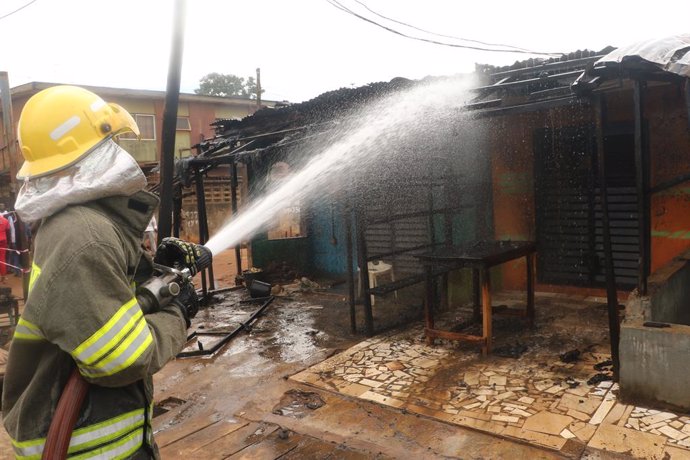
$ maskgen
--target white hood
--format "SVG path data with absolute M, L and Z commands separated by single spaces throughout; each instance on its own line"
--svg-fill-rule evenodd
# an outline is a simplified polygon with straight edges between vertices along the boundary
M 71 167 L 51 175 L 30 180 L 25 180 L 16 199 L 15 210 L 22 220 L 30 223 L 52 215 L 67 206 L 91 201 L 111 196 L 120 195 L 129 196 L 145 188 L 146 178 L 133 157 L 112 140 L 107 140 L 79 162 Z

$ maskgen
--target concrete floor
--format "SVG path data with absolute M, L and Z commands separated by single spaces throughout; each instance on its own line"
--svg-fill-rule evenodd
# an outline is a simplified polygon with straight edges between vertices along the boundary
M 169 364 L 156 377 L 157 401 L 174 401 L 177 406 L 154 420 L 156 433 L 164 458 L 180 458 L 192 455 L 196 458 L 560 458 L 562 454 L 507 440 L 404 411 L 394 410 L 373 402 L 307 386 L 289 378 L 297 373 L 355 345 L 362 337 L 351 337 L 344 298 L 336 295 L 300 294 L 290 299 L 277 299 L 248 334 L 240 335 L 214 357 L 181 359 Z M 208 330 L 233 327 L 249 315 L 255 305 L 237 303 L 244 292 L 227 294 L 217 306 L 201 313 L 194 324 Z
M 407 321 L 422 312 L 411 294 L 377 300 L 374 314 L 380 331 L 403 317 L 408 325 L 383 331 L 372 339 L 350 333 L 348 306 L 342 294 L 332 292 L 298 293 L 275 300 L 249 331 L 241 333 L 212 357 L 183 358 L 171 362 L 154 378 L 156 387 L 155 401 L 161 414 L 154 418 L 155 436 L 164 458 L 340 459 L 399 458 L 539 459 L 690 458 L 690 450 L 664 433 L 650 433 L 663 427 L 655 419 L 665 418 L 665 433 L 683 433 L 686 420 L 682 414 L 655 417 L 663 413 L 615 402 L 616 390 L 607 382 L 589 386 L 585 380 L 597 373 L 591 365 L 605 359 L 608 345 L 605 299 L 537 293 L 537 326 L 532 330 L 513 318 L 494 318 L 495 347 L 520 356 L 481 358 L 476 347 L 438 342 L 432 347 L 425 346 L 419 320 Z M 247 302 L 244 290 L 220 294 L 213 306 L 199 313 L 192 326 L 197 331 L 231 331 L 259 306 Z M 440 316 L 439 323 L 456 324 L 469 316 L 470 309 L 455 309 Z M 510 307 L 522 301 L 523 293 L 495 294 L 493 303 Z M 382 369 L 388 363 L 390 373 L 403 369 L 415 377 L 409 381 L 392 382 Z M 559 355 L 576 348 L 582 352 L 579 362 L 561 363 Z M 0 458 L 11 458 L 6 433 L 0 433 Z M 546 428 L 540 428 L 547 411 L 559 415 L 555 428 L 549 419 Z M 384 384 L 368 387 L 362 379 L 374 381 L 379 375 Z M 204 348 L 212 347 L 215 337 L 203 337 Z M 377 346 L 397 354 L 376 356 Z M 641 419 L 636 431 L 628 425 L 631 418 Z M 357 352 L 368 350 L 373 354 L 355 359 Z M 188 349 L 199 349 L 195 342 Z
M 593 366 L 608 360 L 606 307 L 603 298 L 538 293 L 536 327 L 532 329 L 513 317 L 494 317 L 495 349 L 514 356 L 481 358 L 476 347 L 439 341 L 432 347 L 425 345 L 420 320 L 383 332 L 371 339 L 350 335 L 348 309 L 343 295 L 324 293 L 298 293 L 289 298 L 278 298 L 249 334 L 241 334 L 213 358 L 179 360 L 168 365 L 157 377 L 157 402 L 176 398 L 186 402 L 156 419 L 157 436 L 167 459 L 199 454 L 205 458 L 427 458 L 690 458 L 685 432 L 690 429 L 690 418 L 618 402 L 616 385 L 609 380 L 589 385 L 586 380 L 599 373 L 610 375 L 610 365 L 595 370 Z M 257 307 L 243 302 L 244 291 L 226 294 L 215 307 L 202 313 L 195 324 L 207 330 L 231 329 Z M 375 320 L 380 329 L 393 322 L 397 312 L 408 319 L 421 310 L 404 295 L 398 302 L 391 297 L 376 302 Z M 456 308 L 439 316 L 439 323 L 450 327 L 471 316 L 471 309 Z M 494 304 L 509 308 L 523 303 L 523 293 L 497 293 Z M 558 356 L 574 349 L 582 351 L 577 361 L 565 364 Z

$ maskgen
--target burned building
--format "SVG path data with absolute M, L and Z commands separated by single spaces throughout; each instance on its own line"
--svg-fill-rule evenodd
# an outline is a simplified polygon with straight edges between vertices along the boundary
M 682 253 L 690 248 L 687 226 L 689 200 L 684 186 L 690 169 L 687 154 L 690 147 L 687 37 L 681 36 L 617 49 L 576 52 L 558 59 L 524 61 L 505 67 L 478 65 L 474 76 L 455 77 L 458 86 L 475 77 L 470 97 L 454 117 L 445 117 L 445 131 L 427 128 L 403 144 L 394 145 L 399 161 L 356 173 L 340 186 L 339 196 L 290 206 L 290 215 L 272 228 L 265 228 L 251 239 L 251 262 L 261 268 L 273 262 L 287 263 L 308 276 L 320 274 L 348 280 L 353 330 L 357 329 L 356 300 L 361 299 L 366 334 L 391 326 L 389 317 L 377 316 L 376 296 L 392 295 L 406 289 L 419 307 L 427 280 L 427 306 L 433 289 L 443 305 L 478 299 L 479 272 L 426 271 L 418 256 L 435 249 L 479 241 L 534 242 L 537 267 L 532 268 L 528 257 L 513 257 L 491 272 L 493 289 L 553 292 L 607 292 L 613 356 L 617 361 L 619 342 L 621 383 L 624 394 L 682 407 L 690 407 L 686 393 L 667 388 L 658 380 L 638 376 L 664 372 L 658 366 L 641 375 L 639 366 L 653 357 L 663 367 L 681 358 L 688 316 L 682 307 L 686 266 Z M 251 196 L 260 197 L 272 175 L 288 174 L 290 168 L 298 169 L 319 152 L 308 146 L 315 139 L 338 140 L 338 127 L 359 116 L 359 107 L 384 100 L 386 95 L 430 83 L 400 80 L 335 91 L 301 104 L 259 112 L 243 120 L 216 122 L 217 137 L 199 145 L 193 163 L 202 169 L 224 162 L 246 164 Z M 632 291 L 621 336 L 619 306 Z M 479 341 L 490 345 L 490 328 Z M 650 323 L 662 323 L 669 327 L 649 328 Z M 393 276 L 378 280 L 381 271 Z M 536 288 L 530 280 L 534 269 Z

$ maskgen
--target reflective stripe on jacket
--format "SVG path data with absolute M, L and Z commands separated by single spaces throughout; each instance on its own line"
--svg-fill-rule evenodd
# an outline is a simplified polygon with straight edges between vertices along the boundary
M 118 196 L 69 207 L 43 221 L 35 239 L 34 262 L 29 282 L 30 290 L 23 314 L 16 328 L 9 354 L 2 397 L 3 419 L 18 458 L 40 458 L 51 418 L 68 377 L 75 365 L 91 385 L 70 442 L 69 458 L 122 458 L 148 456 L 153 447 L 150 424 L 153 390 L 151 376 L 180 351 L 186 338 L 185 322 L 178 308 L 172 306 L 145 316 L 132 292 L 132 279 L 141 255 L 141 238 L 157 204 L 155 196 L 143 191 L 130 197 Z

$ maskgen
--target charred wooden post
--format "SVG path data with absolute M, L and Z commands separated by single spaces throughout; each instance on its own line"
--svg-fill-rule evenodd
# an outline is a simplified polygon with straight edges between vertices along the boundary
M 534 327 L 535 323 L 535 296 L 534 292 L 535 290 L 534 285 L 536 262 L 536 254 L 533 253 L 526 256 L 527 282 L 527 301 L 526 312 L 529 322 L 530 327 Z
M 209 237 L 207 217 L 206 209 L 205 192 L 203 180 L 203 176 L 197 165 L 194 170 L 197 200 L 198 221 L 199 233 L 199 242 L 201 245 L 205 244 Z M 202 291 L 205 298 L 208 292 L 206 278 L 206 274 L 208 271 L 210 289 L 214 291 L 215 287 L 212 265 L 210 265 L 207 270 L 201 271 L 202 283 Z
M 482 356 L 487 356 L 491 353 L 492 347 L 492 338 L 493 334 L 492 329 L 492 315 L 491 292 L 491 283 L 489 267 L 482 267 L 480 274 L 482 298 L 482 312 L 483 334 Z
M 689 78 L 685 80 L 685 100 L 687 109 L 688 123 L 688 127 L 690 130 L 690 78 Z
M 595 113 L 599 183 L 603 230 L 603 241 L 605 260 L 605 271 L 609 327 L 611 354 L 613 365 L 613 379 L 618 382 L 620 365 L 619 353 L 620 323 L 618 312 L 618 303 L 612 248 L 608 207 L 608 197 L 606 183 L 606 172 L 604 142 L 604 126 L 606 115 L 605 102 L 602 95 L 596 95 L 594 107 Z
M 426 325 L 425 331 L 431 331 L 435 329 L 433 314 L 434 300 L 434 285 L 433 266 L 429 263 L 425 268 L 425 327 Z M 427 345 L 433 345 L 434 337 L 430 334 L 426 332 L 426 341 Z
M 238 209 L 237 189 L 238 187 L 238 178 L 237 165 L 235 160 L 233 159 L 230 164 L 231 178 L 231 202 L 232 214 L 233 218 L 237 215 Z M 235 246 L 235 253 L 237 272 L 237 276 L 242 276 L 241 242 Z
M 178 183 L 175 187 L 174 191 L 173 204 L 173 236 L 179 239 L 181 227 L 182 221 L 182 184 Z
M 186 0 L 176 0 L 171 54 L 170 58 L 163 119 L 161 147 L 160 172 L 161 184 L 158 224 L 158 244 L 163 238 L 171 236 L 171 228 L 173 197 L 174 163 L 174 153 L 177 115 L 179 98 L 184 37 L 184 25 L 186 4 Z
M 372 306 L 371 301 L 369 279 L 368 265 L 365 232 L 365 216 L 358 203 L 356 212 L 357 216 L 356 222 L 357 242 L 358 264 L 360 268 L 360 273 L 363 298 L 365 325 L 365 334 L 370 337 L 374 335 L 374 330 Z
M 476 269 L 472 269 L 472 288 L 473 310 L 472 321 L 477 324 L 481 318 L 480 306 L 481 300 L 481 296 L 480 275 L 479 270 L 475 268 Z
M 647 295 L 647 280 L 650 268 L 650 247 L 651 243 L 650 232 L 650 216 L 649 183 L 649 160 L 646 131 L 644 124 L 644 93 L 646 86 L 645 81 L 634 80 L 633 92 L 635 119 L 635 159 L 638 206 L 639 238 L 640 251 L 638 289 L 641 296 Z
M 350 315 L 351 333 L 355 335 L 357 331 L 356 316 L 355 282 L 353 270 L 354 260 L 354 250 L 352 238 L 353 238 L 352 227 L 352 207 L 349 199 L 344 207 L 343 217 L 345 222 L 346 242 L 346 254 L 347 272 L 348 296 Z

